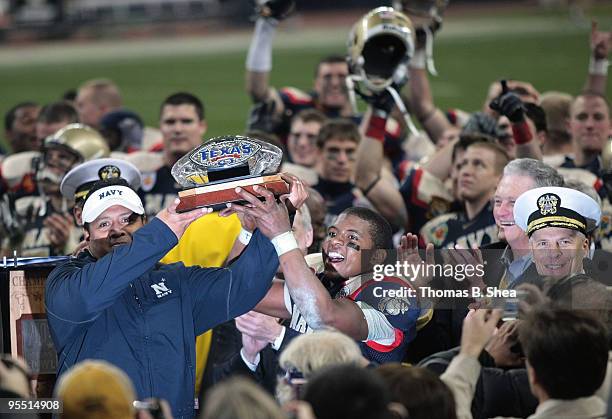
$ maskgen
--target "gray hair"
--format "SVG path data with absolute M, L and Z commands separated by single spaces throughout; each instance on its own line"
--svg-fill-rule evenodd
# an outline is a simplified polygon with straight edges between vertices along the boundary
M 513 159 L 504 167 L 503 176 L 508 176 L 512 175 L 517 176 L 525 176 L 534 180 L 534 188 L 556 186 L 560 187 L 564 186 L 564 179 L 557 171 L 557 170 L 539 160 L 528 158 Z
M 357 343 L 349 337 L 337 331 L 329 329 L 323 329 L 312 333 L 302 334 L 291 341 L 280 355 L 279 362 L 280 367 L 286 371 L 294 369 L 302 373 L 303 377 L 307 380 L 315 373 L 321 369 L 332 365 L 351 364 L 359 366 L 363 364 L 364 359 Z M 293 389 L 286 381 L 279 379 L 277 383 L 276 392 L 277 400 L 283 405 L 292 400 L 295 395 Z

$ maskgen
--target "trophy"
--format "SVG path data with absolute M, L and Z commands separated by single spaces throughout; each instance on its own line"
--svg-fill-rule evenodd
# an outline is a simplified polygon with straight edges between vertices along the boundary
M 235 187 L 239 187 L 260 198 L 261 195 L 252 190 L 257 185 L 267 189 L 277 196 L 290 192 L 288 185 L 277 172 L 282 160 L 282 150 L 278 147 L 263 141 L 243 136 L 224 136 L 213 138 L 191 151 L 176 162 L 172 167 L 171 172 L 176 181 L 185 189 L 179 192 L 180 202 L 177 207 L 177 212 L 184 212 L 202 207 L 211 207 L 215 210 L 226 208 L 226 203 L 244 201 L 235 191 Z

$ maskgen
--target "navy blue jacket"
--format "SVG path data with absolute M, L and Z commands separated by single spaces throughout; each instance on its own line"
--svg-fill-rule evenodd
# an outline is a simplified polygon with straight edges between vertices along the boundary
M 181 263 L 162 265 L 157 263 L 177 242 L 176 235 L 162 222 L 155 217 L 151 222 L 134 233 L 132 244 L 116 247 L 112 252 L 97 260 L 86 252 L 54 269 L 46 281 L 46 306 L 51 335 L 58 353 L 58 376 L 78 362 L 87 359 L 102 359 L 114 364 L 126 372 L 133 382 L 139 398 L 160 397 L 169 401 L 175 418 L 192 418 L 194 413 L 195 365 L 195 337 L 221 323 L 245 313 L 255 306 L 266 294 L 278 266 L 278 257 L 270 241 L 256 230 L 250 243 L 239 258 L 227 268 L 186 267 Z

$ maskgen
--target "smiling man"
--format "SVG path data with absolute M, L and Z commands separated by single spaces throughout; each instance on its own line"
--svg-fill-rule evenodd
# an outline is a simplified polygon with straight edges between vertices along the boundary
M 58 376 L 83 359 L 101 359 L 110 362 L 125 371 L 133 382 L 139 399 L 162 397 L 169 401 L 175 418 L 192 418 L 194 414 L 195 361 L 196 336 L 217 325 L 247 312 L 266 294 L 278 266 L 277 253 L 267 237 L 273 238 L 289 231 L 290 226 L 278 204 L 269 204 L 266 208 L 267 228 L 254 231 L 250 244 L 238 259 L 228 268 L 185 267 L 182 263 L 163 265 L 157 262 L 177 243 L 190 223 L 210 211 L 201 209 L 179 214 L 176 210 L 176 201 L 146 225 L 142 202 L 124 179 L 98 182 L 89 192 L 83 207 L 82 215 L 88 246 L 79 256 L 57 267 L 49 276 L 46 283 L 45 300 L 50 330 L 58 356 Z
M 504 288 L 514 288 L 522 281 L 522 277 L 532 262 L 530 246 L 528 237 L 515 222 L 513 212 L 515 202 L 520 195 L 531 189 L 548 186 L 563 186 L 563 178 L 556 170 L 540 161 L 534 159 L 524 158 L 511 161 L 505 166 L 502 177 L 498 185 L 493 198 L 493 214 L 498 230 L 499 243 L 484 247 L 484 249 L 504 249 L 500 265 L 498 257 L 492 258 L 497 260 L 487 264 L 485 277 L 489 285 Z
M 514 218 L 517 225 L 527 234 L 534 262 L 539 275 L 557 280 L 584 272 L 583 259 L 588 255 L 589 245 L 587 234 L 600 224 L 601 216 L 601 210 L 597 202 L 587 195 L 583 193 L 572 189 L 559 187 L 545 187 L 530 190 L 522 194 L 516 201 L 514 208 Z
M 410 284 L 396 277 L 385 277 L 380 282 L 373 279 L 373 265 L 385 263 L 386 249 L 393 249 L 391 226 L 382 217 L 370 209 L 353 207 L 344 210 L 330 228 L 322 246 L 322 259 L 319 264 L 311 262 L 314 255 L 309 255 L 309 265 L 299 249 L 291 232 L 285 236 L 285 252 L 278 256 L 285 281 L 274 282 L 268 294 L 256 306 L 255 311 L 281 318 L 290 319 L 289 325 L 276 340 L 283 343 L 300 334 L 330 327 L 337 329 L 358 341 L 365 357 L 376 362 L 401 362 L 405 355 L 408 344 L 414 339 L 420 310 Z M 234 210 L 252 216 L 259 226 L 259 219 L 263 214 L 262 204 L 252 195 L 242 191 L 241 196 L 251 204 L 251 208 L 233 205 Z

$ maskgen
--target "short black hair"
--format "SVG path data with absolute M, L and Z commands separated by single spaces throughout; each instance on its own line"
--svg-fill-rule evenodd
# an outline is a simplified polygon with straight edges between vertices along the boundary
M 322 150 L 325 146 L 326 142 L 335 139 L 349 140 L 359 145 L 361 138 L 358 125 L 355 122 L 348 118 L 335 118 L 333 119 L 329 119 L 323 123 L 317 136 L 316 144 L 318 148 Z
M 175 106 L 184 105 L 193 105 L 200 120 L 205 120 L 205 110 L 203 102 L 199 98 L 192 94 L 187 92 L 176 92 L 167 97 L 162 103 L 160 110 L 160 116 L 163 111 L 163 108 L 167 105 Z
M 546 392 L 549 398 L 567 400 L 592 396 L 602 384 L 605 378 L 608 360 L 608 336 L 606 328 L 602 322 L 591 314 L 582 310 L 572 310 L 546 304 L 529 312 L 519 328 L 519 338 L 527 360 L 535 372 L 536 380 Z
M 461 133 L 457 142 L 453 146 L 452 153 L 452 157 L 451 161 L 454 162 L 457 154 L 460 150 L 465 151 L 470 145 L 482 142 L 495 143 L 499 142 L 495 138 L 483 133 L 475 132 L 469 132 L 465 133 Z
M 393 249 L 393 231 L 388 221 L 378 213 L 368 208 L 362 207 L 350 207 L 342 212 L 341 214 L 346 216 L 351 215 L 359 218 L 367 222 L 370 227 L 370 234 L 374 245 L 376 249 Z
M 4 116 L 4 127 L 6 131 L 12 131 L 16 116 L 17 111 L 22 108 L 38 107 L 38 103 L 30 101 L 25 101 L 15 105 L 6 112 Z
M 42 107 L 37 118 L 37 122 L 46 123 L 48 124 L 64 122 L 71 123 L 77 123 L 79 120 L 78 114 L 73 105 L 66 101 L 59 101 L 47 104 Z
M 322 370 L 314 375 L 308 383 L 305 390 L 304 399 L 310 404 L 317 419 L 351 419 L 355 418 L 368 419 L 387 419 L 391 417 L 388 407 L 390 401 L 390 395 L 383 381 L 374 371 L 352 365 L 337 365 Z

